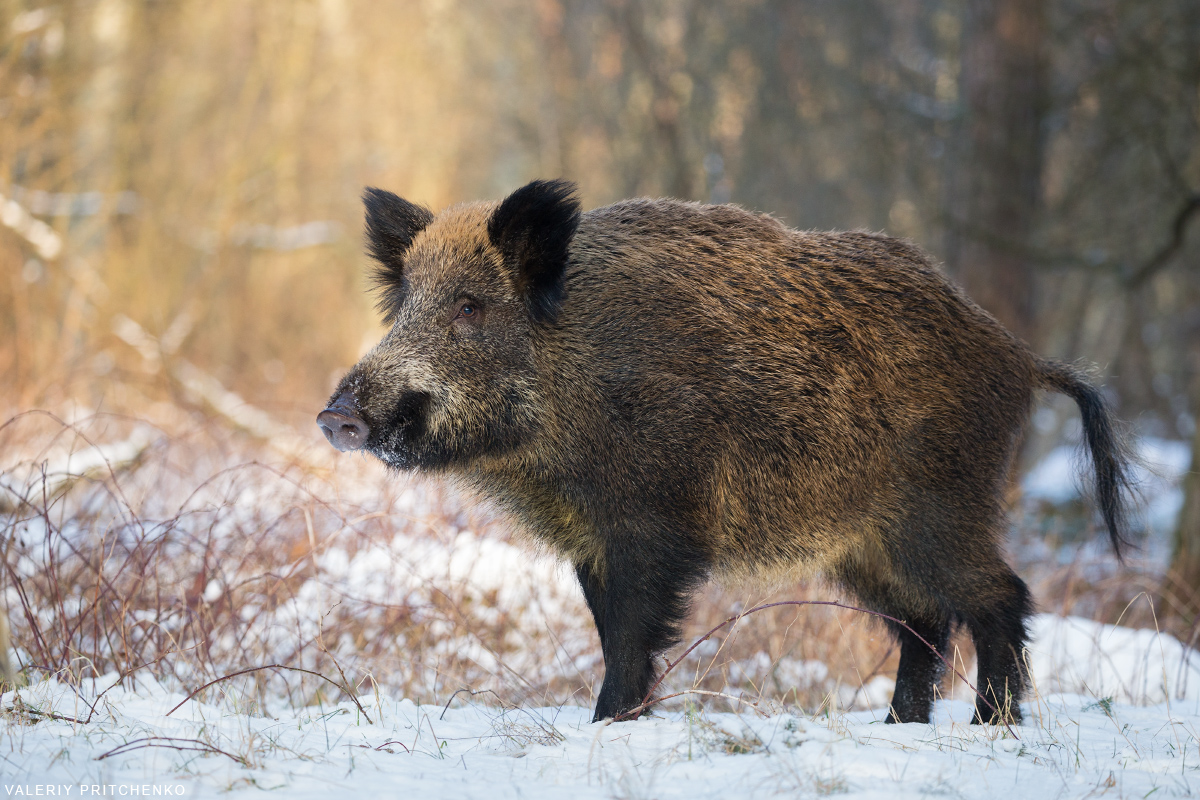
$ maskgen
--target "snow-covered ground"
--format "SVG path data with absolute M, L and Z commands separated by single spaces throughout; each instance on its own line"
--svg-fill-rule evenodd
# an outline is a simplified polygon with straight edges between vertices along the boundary
M 0 732 L 0 763 L 8 796 L 45 794 L 54 785 L 62 797 L 146 793 L 194 796 L 257 796 L 266 789 L 290 798 L 366 797 L 495 798 L 709 798 L 831 795 L 898 798 L 928 796 L 1030 798 L 1193 796 L 1200 791 L 1200 659 L 1169 636 L 1044 615 L 1035 620 L 1031 662 L 1037 690 L 1023 706 L 1025 722 L 1010 733 L 1003 728 L 968 725 L 973 706 L 960 699 L 939 701 L 933 724 L 884 725 L 884 708 L 809 716 L 780 710 L 713 713 L 678 706 L 637 722 L 591 724 L 589 709 L 579 706 L 506 708 L 485 697 L 457 696 L 449 709 L 373 694 L 335 704 L 298 708 L 281 701 L 247 711 L 233 692 L 204 705 L 146 680 L 134 691 L 113 687 L 115 674 L 72 687 L 48 680 L 3 696 L 7 720 Z
M 893 684 L 885 635 L 855 615 L 821 617 L 812 607 L 774 624 L 767 614 L 748 617 L 732 636 L 707 641 L 663 684 L 669 692 L 720 689 L 733 701 L 686 693 L 636 723 L 591 724 L 589 707 L 602 666 L 589 615 L 570 572 L 432 486 L 391 478 L 369 463 L 332 457 L 323 446 L 300 458 L 226 446 L 229 432 L 185 433 L 189 420 L 168 419 L 157 427 L 102 420 L 80 423 L 89 440 L 32 416 L 23 422 L 49 425 L 0 442 L 0 527 L 6 539 L 4 592 L 27 685 L 0 697 L 0 782 L 7 796 L 257 796 L 268 789 L 286 797 L 596 797 L 947 796 L 1024 798 L 1189 796 L 1200 793 L 1200 655 L 1166 634 L 1044 614 L 1033 618 L 1025 723 L 1012 730 L 971 724 L 971 690 L 957 680 L 928 725 L 882 723 Z M 1140 477 L 1158 553 L 1179 501 L 1178 478 L 1188 467 L 1183 445 L 1152 441 L 1142 446 L 1144 462 L 1157 466 Z M 1035 502 L 1071 503 L 1076 493 L 1071 451 L 1060 448 L 1025 480 L 1026 497 Z M 727 596 L 708 615 L 718 620 L 754 603 Z M 1049 553 L 1047 564 L 1091 544 Z M 210 680 L 253 669 L 196 693 Z M 1145 606 L 1134 590 L 1120 601 Z M 955 659 L 972 680 L 975 667 Z M 365 692 L 353 701 L 342 688 Z

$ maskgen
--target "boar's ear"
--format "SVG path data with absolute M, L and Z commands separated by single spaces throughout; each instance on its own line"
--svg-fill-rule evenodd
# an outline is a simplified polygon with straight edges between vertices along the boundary
M 488 235 L 493 245 L 501 252 L 507 265 L 514 271 L 518 288 L 524 295 L 534 319 L 540 323 L 554 320 L 562 297 L 564 276 L 568 255 L 568 249 L 580 219 L 580 203 L 577 197 L 575 184 L 566 180 L 532 181 L 514 192 L 501 202 L 488 221 Z
M 393 321 L 402 300 L 404 256 L 418 233 L 432 221 L 433 215 L 429 209 L 409 202 L 392 193 L 369 186 L 364 192 L 363 199 L 365 208 L 367 245 L 368 253 L 379 263 L 370 276 L 380 294 L 378 307 L 388 323 Z

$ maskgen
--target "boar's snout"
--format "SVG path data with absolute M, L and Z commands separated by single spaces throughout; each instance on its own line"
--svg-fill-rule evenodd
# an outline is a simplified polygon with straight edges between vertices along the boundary
M 356 450 L 362 448 L 366 442 L 369 432 L 368 424 L 360 417 L 355 409 L 354 396 L 350 393 L 343 393 L 336 396 L 329 406 L 317 416 L 317 423 L 328 440 L 334 447 L 343 452 Z

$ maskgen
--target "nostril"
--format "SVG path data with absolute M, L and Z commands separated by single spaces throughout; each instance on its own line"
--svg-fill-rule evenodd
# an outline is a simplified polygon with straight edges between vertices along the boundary
M 365 424 L 360 420 L 356 418 L 341 424 L 341 434 L 352 439 L 360 440 L 365 438 L 367 428 Z
M 352 412 L 346 403 L 336 402 L 319 414 L 316 421 L 328 441 L 340 451 L 352 451 L 363 447 L 369 434 L 369 428 L 365 421 Z

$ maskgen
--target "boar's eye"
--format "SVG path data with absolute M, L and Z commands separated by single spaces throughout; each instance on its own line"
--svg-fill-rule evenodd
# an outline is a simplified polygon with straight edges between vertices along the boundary
M 453 320 L 463 320 L 468 322 L 477 324 L 482 321 L 482 309 L 480 305 L 474 301 L 468 300 L 464 300 L 459 303 Z

